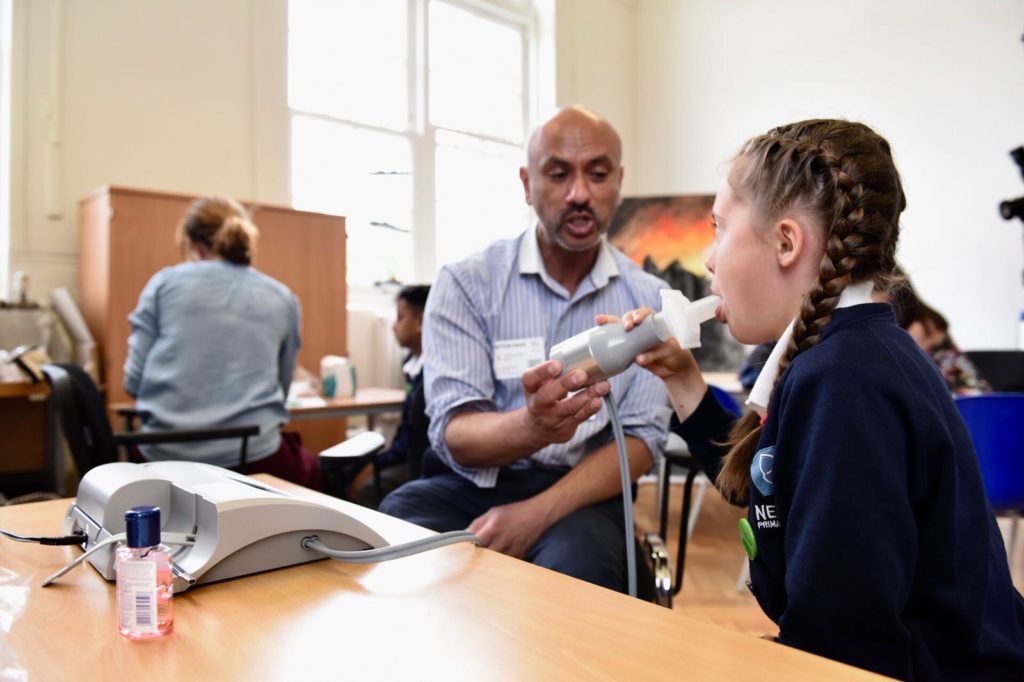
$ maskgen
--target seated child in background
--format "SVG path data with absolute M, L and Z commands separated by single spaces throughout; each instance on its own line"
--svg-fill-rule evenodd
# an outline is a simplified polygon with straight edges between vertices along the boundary
M 948 386 L 951 393 L 963 395 L 987 393 L 992 390 L 987 381 L 982 377 L 972 361 L 958 349 L 949 332 L 949 325 L 943 315 L 920 300 L 911 283 L 901 268 L 897 267 L 892 273 L 903 281 L 894 287 L 892 292 L 875 292 L 873 299 L 880 302 L 888 302 L 892 305 L 897 324 L 908 332 L 920 348 L 932 357 Z M 776 343 L 772 341 L 757 345 L 744 360 L 739 371 L 741 385 L 749 392 Z
M 961 352 L 954 342 L 949 332 L 949 324 L 943 315 L 920 300 L 908 278 L 897 268 L 897 274 L 904 276 L 904 284 L 895 290 L 891 296 L 880 300 L 889 300 L 893 307 L 897 323 L 908 331 L 919 347 L 933 358 L 953 394 L 977 394 L 991 392 L 991 388 L 968 357 Z
M 396 319 L 392 329 L 396 340 L 401 347 L 409 351 L 402 368 L 407 384 L 407 393 L 403 407 L 401 420 L 391 447 L 376 457 L 376 464 L 381 474 L 382 494 L 386 494 L 417 474 L 419 459 L 428 445 L 426 416 L 422 409 L 413 410 L 417 395 L 422 394 L 423 386 L 421 344 L 423 313 L 430 289 L 430 285 L 411 285 L 403 288 L 396 297 Z M 352 498 L 365 506 L 375 507 L 378 501 L 371 480 L 373 464 L 367 464 L 354 478 L 352 486 Z

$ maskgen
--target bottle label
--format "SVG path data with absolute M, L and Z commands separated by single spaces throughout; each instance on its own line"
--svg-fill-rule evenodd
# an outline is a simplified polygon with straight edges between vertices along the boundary
M 155 562 L 151 560 L 138 561 L 122 560 L 118 566 L 118 581 L 120 620 L 122 627 L 133 632 L 157 632 L 157 567 Z

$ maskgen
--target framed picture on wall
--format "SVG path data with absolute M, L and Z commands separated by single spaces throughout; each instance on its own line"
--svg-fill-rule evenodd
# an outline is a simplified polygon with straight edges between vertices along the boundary
M 711 217 L 714 195 L 675 195 L 669 196 L 624 198 L 607 233 L 609 240 L 646 271 L 660 277 L 692 301 L 710 294 L 710 276 L 703 264 L 715 238 Z M 730 335 L 727 326 L 710 321 L 701 328 L 702 347 L 693 351 L 703 371 L 738 371 L 746 349 Z

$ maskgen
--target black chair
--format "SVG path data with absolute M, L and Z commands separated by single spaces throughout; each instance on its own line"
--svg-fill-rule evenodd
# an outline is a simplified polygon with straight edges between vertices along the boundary
M 118 460 L 118 447 L 127 449 L 135 445 L 180 442 L 190 442 L 240 438 L 239 468 L 243 467 L 246 461 L 248 438 L 259 434 L 259 426 L 245 426 L 151 432 L 114 433 L 111 428 L 102 396 L 91 377 L 78 365 L 63 363 L 44 364 L 42 370 L 51 388 L 51 399 L 76 466 L 79 478 L 96 466 Z
M 645 544 L 654 544 L 656 538 L 667 539 L 668 525 L 668 507 L 670 491 L 669 479 L 673 465 L 686 469 L 679 529 L 677 557 L 674 580 L 671 580 L 669 594 L 664 605 L 671 608 L 673 597 L 677 596 L 682 587 L 689 530 L 694 482 L 702 470 L 697 461 L 688 451 L 665 451 L 659 486 L 659 532 L 657 536 L 650 534 L 645 538 Z M 739 417 L 741 413 L 740 405 L 731 394 L 713 384 L 710 388 L 714 396 L 723 407 Z M 663 548 L 653 547 L 650 551 L 652 556 L 656 556 L 661 552 L 666 552 Z M 662 580 L 658 578 L 659 585 Z
M 1024 350 L 973 350 L 964 352 L 977 368 L 982 377 L 988 381 L 994 391 L 1001 392 L 1024 392 Z

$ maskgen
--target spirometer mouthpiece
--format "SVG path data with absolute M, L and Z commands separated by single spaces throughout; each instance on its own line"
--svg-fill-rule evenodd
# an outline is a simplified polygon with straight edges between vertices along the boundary
M 691 302 L 678 290 L 661 289 L 662 310 L 644 319 L 640 324 L 627 333 L 621 323 L 609 323 L 594 327 L 554 346 L 548 359 L 561 361 L 563 368 L 562 375 L 580 368 L 587 373 L 586 386 L 625 371 L 637 355 L 665 341 L 675 338 L 681 347 L 689 349 L 700 347 L 700 324 L 712 318 L 721 300 L 719 296 L 710 296 Z

